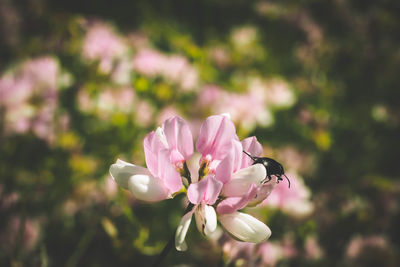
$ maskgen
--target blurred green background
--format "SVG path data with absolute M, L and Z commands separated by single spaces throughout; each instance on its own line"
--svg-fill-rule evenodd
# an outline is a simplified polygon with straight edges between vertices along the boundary
M 264 155 L 275 158 L 283 164 L 292 182 L 290 191 L 282 182 L 261 207 L 247 210 L 270 226 L 272 238 L 264 244 L 254 245 L 237 242 L 222 234 L 206 240 L 192 225 L 187 238 L 189 250 L 183 253 L 173 250 L 164 263 L 170 266 L 399 266 L 400 238 L 400 163 L 400 16 L 400 1 L 315 1 L 243 1 L 239 0 L 169 1 L 89 1 L 1 0 L 0 8 L 0 266 L 150 266 L 177 226 L 183 211 L 183 196 L 153 204 L 139 203 L 127 192 L 116 187 L 108 173 L 108 168 L 118 157 L 145 166 L 142 139 L 170 116 L 178 115 L 188 120 L 195 137 L 202 120 L 212 114 L 230 112 L 240 139 L 255 134 L 264 147 Z

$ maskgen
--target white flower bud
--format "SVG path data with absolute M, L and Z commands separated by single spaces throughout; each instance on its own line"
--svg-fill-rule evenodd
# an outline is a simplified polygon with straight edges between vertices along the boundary
M 160 201 L 164 199 L 168 198 L 168 191 L 164 185 L 161 179 L 155 177 L 151 175 L 149 171 L 145 168 L 128 163 L 118 159 L 117 162 L 110 167 L 110 173 L 112 177 L 117 183 L 120 186 L 131 191 L 135 198 L 143 201 L 152 202 Z
M 259 243 L 264 241 L 268 239 L 271 235 L 271 231 L 268 226 L 263 223 L 250 215 L 244 213 L 238 212 L 235 212 L 227 214 L 219 215 L 219 218 L 218 218 L 222 225 L 232 236 L 241 241 L 255 243 Z

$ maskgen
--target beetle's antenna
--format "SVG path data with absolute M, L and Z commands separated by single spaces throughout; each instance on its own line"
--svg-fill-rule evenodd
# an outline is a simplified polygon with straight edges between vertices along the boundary
M 256 161 L 256 158 L 251 155 L 245 151 L 243 149 L 243 152 L 247 155 L 254 161 Z
M 288 181 L 289 186 L 288 186 L 290 189 L 290 181 L 286 175 L 284 173 L 283 175 Z

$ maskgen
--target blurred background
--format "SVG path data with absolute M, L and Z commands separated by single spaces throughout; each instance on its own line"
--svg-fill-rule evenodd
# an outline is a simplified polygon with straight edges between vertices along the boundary
M 153 204 L 139 203 L 126 191 L 118 188 L 108 174 L 108 167 L 118 158 L 144 166 L 143 137 L 170 116 L 177 115 L 187 119 L 196 138 L 202 120 L 211 114 L 230 113 L 240 139 L 255 134 L 264 147 L 264 155 L 281 161 L 292 183 L 290 190 L 283 181 L 261 207 L 246 210 L 270 226 L 273 234 L 269 241 L 258 245 L 236 242 L 221 232 L 209 239 L 204 238 L 192 225 L 187 238 L 189 250 L 184 253 L 172 250 L 164 266 L 400 266 L 400 238 L 400 89 L 400 1 L 335 0 L 273 1 L 210 0 L 198 1 L 177 0 L 93 1 L 0 0 L 0 266 L 148 266 L 159 254 L 178 224 L 184 208 L 183 196 Z

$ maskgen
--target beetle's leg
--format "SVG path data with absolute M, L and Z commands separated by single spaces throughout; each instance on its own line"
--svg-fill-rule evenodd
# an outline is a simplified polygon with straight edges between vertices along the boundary
M 272 178 L 271 176 L 267 174 L 267 176 L 264 180 L 263 179 L 261 183 L 262 185 L 270 181 Z

